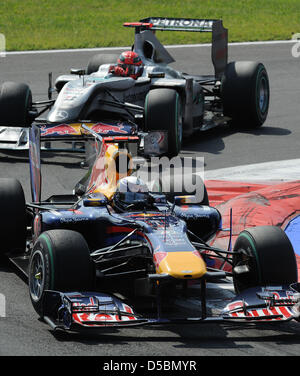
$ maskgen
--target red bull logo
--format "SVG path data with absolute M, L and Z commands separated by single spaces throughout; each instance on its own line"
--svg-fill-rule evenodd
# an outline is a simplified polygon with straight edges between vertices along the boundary
M 45 125 L 41 126 L 41 137 L 58 136 L 67 136 L 65 135 L 77 136 L 82 134 L 81 124 L 60 124 L 56 125 Z M 131 125 L 126 125 L 122 122 L 114 124 L 99 123 L 93 124 L 87 124 L 90 128 L 92 130 L 98 134 L 103 135 L 129 135 L 133 133 Z
M 167 257 L 167 252 L 159 251 L 160 252 L 156 252 L 153 257 L 153 260 L 157 270 L 159 269 L 159 266 L 162 261 Z
M 42 137 L 53 136 L 59 136 L 72 135 L 76 135 L 80 134 L 76 128 L 68 124 L 61 124 L 57 125 L 52 125 L 54 126 L 45 125 L 41 127 L 41 135 Z
M 131 134 L 131 128 L 128 124 L 127 126 L 122 123 L 118 123 L 115 125 L 102 123 L 99 123 L 95 124 L 90 127 L 91 129 L 92 130 L 98 134 L 112 135 L 119 134 Z

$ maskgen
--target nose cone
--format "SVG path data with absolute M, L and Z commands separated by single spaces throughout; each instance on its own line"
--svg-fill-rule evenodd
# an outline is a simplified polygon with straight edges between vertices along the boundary
M 168 252 L 164 258 L 160 262 L 157 266 L 157 273 L 166 273 L 175 278 L 180 279 L 192 279 L 201 278 L 206 272 L 206 265 L 202 258 L 194 252 Z

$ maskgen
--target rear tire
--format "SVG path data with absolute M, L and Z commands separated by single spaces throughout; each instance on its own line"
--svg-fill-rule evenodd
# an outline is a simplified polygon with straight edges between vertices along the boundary
M 0 253 L 3 254 L 7 252 L 16 253 L 25 251 L 26 243 L 26 212 L 25 199 L 23 189 L 19 181 L 15 179 L 7 178 L 0 178 L 0 206 L 1 210 L 0 223 L 0 228 L 1 246 Z
M 182 173 L 180 176 L 172 174 L 168 175 L 164 174 L 161 180 L 161 188 L 162 192 L 166 194 L 167 200 L 173 203 L 175 196 L 179 196 L 192 195 L 199 197 L 198 203 L 196 204 L 203 205 L 209 205 L 208 193 L 205 185 L 203 181 L 200 176 L 193 174 L 193 180 L 192 182 L 193 186 L 193 190 L 188 190 L 185 186 L 186 180 Z M 181 187 L 178 184 L 181 178 L 181 185 L 182 189 L 178 191 L 177 187 Z
M 284 231 L 280 228 L 275 226 L 259 226 L 242 231 L 238 237 L 234 246 L 233 267 L 245 264 L 251 270 L 247 273 L 241 274 L 235 274 L 233 278 L 235 289 L 238 293 L 246 289 L 251 287 L 273 285 L 286 285 L 297 282 L 297 265 L 294 251 L 292 245 Z
M 270 92 L 268 75 L 263 63 L 242 61 L 240 62 L 232 62 L 227 65 L 222 80 L 221 87 L 221 91 L 224 115 L 232 118 L 230 124 L 239 129 L 254 129 L 259 127 L 265 122 L 268 113 Z
M 116 64 L 117 60 L 119 55 L 111 54 L 96 54 L 98 55 L 94 55 L 89 62 L 87 68 L 87 73 L 88 75 L 92 73 L 97 72 L 99 68 L 102 64 Z
M 0 126 L 21 127 L 29 127 L 31 123 L 29 112 L 32 104 L 32 94 L 30 89 L 28 85 L 24 83 L 6 82 L 2 84 L 0 91 Z
M 145 102 L 145 126 L 147 131 L 154 131 L 156 130 L 167 131 L 168 135 L 168 150 L 167 155 L 170 157 L 177 156 L 181 149 L 182 137 L 182 119 L 181 102 L 179 94 L 175 90 L 167 88 L 152 89 L 147 95 Z
M 36 241 L 30 257 L 28 278 L 29 282 L 29 291 L 31 300 L 34 308 L 39 315 L 43 317 L 42 306 L 43 296 L 45 290 L 53 290 L 62 292 L 71 291 L 89 291 L 93 290 L 95 274 L 88 246 L 84 238 L 80 233 L 70 230 L 51 230 L 42 233 Z

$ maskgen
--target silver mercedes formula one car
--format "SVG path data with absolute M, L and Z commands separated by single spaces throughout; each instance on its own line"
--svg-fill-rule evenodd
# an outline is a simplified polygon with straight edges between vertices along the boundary
M 42 140 L 50 142 L 52 138 L 58 138 L 62 136 L 81 137 L 80 125 L 85 123 L 101 136 L 138 134 L 140 138 L 140 148 L 145 154 L 174 156 L 180 152 L 183 137 L 189 137 L 196 131 L 203 131 L 219 125 L 229 123 L 238 128 L 256 128 L 262 125 L 266 119 L 269 105 L 269 82 L 266 70 L 262 63 L 246 61 L 228 62 L 228 36 L 221 20 L 195 19 L 147 18 L 135 23 L 125 23 L 124 27 L 135 27 L 135 37 L 132 49 L 141 59 L 143 69 L 141 75 L 135 79 L 129 76 L 116 76 L 110 67 L 117 62 L 117 56 L 104 54 L 95 55 L 88 64 L 87 69 L 72 69 L 70 74 L 57 77 L 54 87 L 49 79 L 49 101 L 32 102 L 31 90 L 26 84 L 6 82 L 1 86 L 0 99 L 0 148 L 17 149 L 28 148 L 28 132 L 25 128 L 33 122 L 40 125 Z M 158 30 L 204 32 L 212 32 L 212 62 L 214 69 L 214 75 L 191 75 L 177 71 L 169 65 L 175 61 L 159 41 L 154 33 Z M 53 91 L 58 93 L 57 99 L 52 99 Z M 46 118 L 40 117 L 47 113 Z

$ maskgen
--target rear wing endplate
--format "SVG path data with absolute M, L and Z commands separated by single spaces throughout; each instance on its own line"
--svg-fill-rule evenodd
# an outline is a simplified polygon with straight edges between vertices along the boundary
M 41 202 L 41 187 L 42 181 L 41 172 L 40 143 L 41 143 L 40 136 L 40 128 L 34 124 L 29 131 L 29 154 L 30 172 L 31 190 L 32 202 Z

